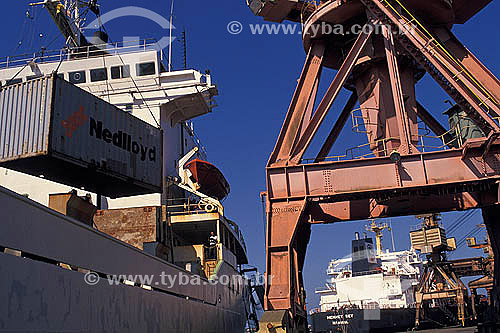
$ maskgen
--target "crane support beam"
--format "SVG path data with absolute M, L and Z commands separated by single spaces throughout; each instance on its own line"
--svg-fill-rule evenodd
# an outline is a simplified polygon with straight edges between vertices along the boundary
M 324 55 L 325 51 L 325 47 L 324 43 L 319 42 L 312 45 L 310 49 L 303 69 L 294 94 L 275 148 L 269 160 L 269 164 L 282 163 L 286 163 L 288 157 L 291 153 L 293 146 L 301 132 L 301 128 L 308 124 L 310 117 L 306 117 L 308 113 L 308 108 L 311 108 L 315 103 L 311 100 L 315 100 L 318 83 Z
M 336 75 L 314 114 L 312 119 L 308 124 L 292 152 L 291 161 L 294 164 L 298 164 L 306 150 L 309 146 L 313 138 L 338 95 L 346 81 L 352 72 L 357 60 L 363 51 L 368 41 L 374 30 L 372 23 L 368 23 L 361 32 Z
M 464 184 L 471 182 L 495 181 L 500 178 L 500 140 L 495 141 L 487 155 L 483 157 L 483 153 L 488 140 L 484 138 L 468 140 L 462 149 L 457 149 L 408 155 L 402 155 L 399 162 L 394 162 L 388 157 L 307 164 L 295 166 L 267 167 L 268 197 L 270 201 L 312 198 L 328 198 L 333 201 L 349 198 L 365 198 L 374 197 L 377 193 L 395 192 L 413 189 L 450 186 Z
M 410 128 L 408 122 L 408 115 L 406 111 L 399 68 L 396 49 L 395 47 L 393 35 L 385 25 L 383 29 L 384 40 L 386 55 L 389 71 L 389 75 L 392 91 L 393 92 L 394 108 L 396 115 L 398 126 L 398 130 L 401 143 L 399 149 L 401 153 L 409 154 L 416 149 L 411 144 L 411 137 Z
M 500 82 L 498 78 L 494 76 L 490 70 L 468 49 L 464 46 L 450 30 L 446 28 L 435 28 L 436 32 L 443 44 L 455 57 L 466 70 L 491 94 L 491 99 L 498 105 L 500 105 Z M 494 115 L 498 117 L 500 115 L 496 114 Z
M 330 133 L 317 156 L 314 162 L 321 162 L 325 160 L 333 146 L 340 134 L 351 114 L 358 100 L 357 93 L 353 92 L 350 97 L 341 113 L 338 118 Z

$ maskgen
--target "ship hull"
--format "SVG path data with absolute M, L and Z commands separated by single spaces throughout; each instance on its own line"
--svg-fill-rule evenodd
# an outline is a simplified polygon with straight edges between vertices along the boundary
M 218 274 L 228 276 L 230 283 L 215 283 L 146 253 L 4 188 L 0 188 L 0 298 L 6 301 L 0 303 L 0 331 L 33 332 L 59 332 L 63 331 L 92 332 L 243 332 L 245 326 L 248 291 L 245 280 L 237 278 L 239 274 L 233 267 L 224 262 L 219 265 Z M 134 276 L 135 285 L 112 279 L 117 276 L 121 277 Z M 88 270 L 99 273 L 99 279 L 88 279 Z M 146 285 L 136 278 L 140 276 L 151 278 Z
M 342 310 L 335 312 L 319 312 L 311 315 L 312 333 L 324 333 L 341 332 L 345 333 L 392 332 L 403 332 L 415 328 L 415 308 L 400 308 L 398 309 L 352 309 Z M 452 309 L 444 312 L 439 308 L 428 308 L 426 311 L 426 320 L 422 323 L 421 328 L 443 327 L 447 327 L 458 324 L 453 318 L 447 316 L 446 312 L 451 313 Z
M 383 309 L 379 310 L 369 309 L 364 310 L 360 309 L 352 309 L 348 310 L 335 312 L 322 312 L 311 315 L 311 321 L 314 333 L 347 332 L 351 333 L 372 332 L 392 332 L 405 331 L 414 326 L 415 320 L 415 311 L 410 309 Z

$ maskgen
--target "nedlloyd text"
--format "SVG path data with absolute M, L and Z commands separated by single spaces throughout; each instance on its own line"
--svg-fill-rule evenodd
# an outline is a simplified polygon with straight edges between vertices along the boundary
M 149 148 L 149 147 L 143 145 L 143 144 L 133 140 L 132 136 L 127 133 L 120 130 L 114 133 L 110 130 L 103 127 L 103 123 L 101 121 L 97 121 L 90 116 L 90 130 L 89 135 L 105 142 L 113 145 L 134 154 L 140 155 L 141 162 L 147 159 L 152 162 L 156 162 L 156 147 Z

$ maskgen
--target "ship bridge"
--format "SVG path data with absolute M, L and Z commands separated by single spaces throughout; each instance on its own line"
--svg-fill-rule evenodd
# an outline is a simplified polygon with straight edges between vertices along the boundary
M 203 74 L 195 70 L 166 71 L 164 54 L 154 39 L 137 40 L 84 46 L 66 49 L 43 51 L 15 56 L 0 57 L 0 86 L 12 85 L 30 81 L 57 72 L 58 76 L 142 119 L 156 126 L 161 112 L 174 124 L 191 119 L 210 112 L 215 105 L 214 97 L 218 95 L 217 87 L 213 85 L 210 74 Z M 183 99 L 174 103 L 166 104 L 177 99 Z

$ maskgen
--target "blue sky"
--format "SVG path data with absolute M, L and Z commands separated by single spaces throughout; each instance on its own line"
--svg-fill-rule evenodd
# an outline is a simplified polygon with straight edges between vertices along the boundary
M 210 114 L 195 120 L 195 129 L 207 148 L 210 161 L 219 166 L 231 184 L 232 191 L 225 203 L 227 215 L 239 223 L 244 232 L 251 263 L 263 270 L 265 266 L 265 234 L 262 208 L 259 193 L 265 190 L 265 166 L 279 132 L 305 58 L 299 35 L 251 35 L 248 24 L 263 23 L 262 19 L 253 15 L 243 0 L 218 2 L 177 0 L 175 5 L 174 36 L 179 37 L 184 27 L 187 32 L 188 67 L 203 71 L 209 68 L 219 88 L 218 107 Z M 317 306 L 319 299 L 314 293 L 314 289 L 323 285 L 326 268 L 330 259 L 342 257 L 350 253 L 350 243 L 355 231 L 363 231 L 366 221 L 314 227 L 307 255 L 304 275 L 310 308 Z M 34 51 L 49 44 L 58 33 L 46 12 L 40 9 L 33 11 L 34 20 L 25 20 L 28 1 L 17 0 L 5 4 L 0 24 L 4 33 L 0 54 L 4 56 L 23 51 Z M 454 31 L 462 42 L 496 75 L 500 77 L 500 40 L 498 29 L 499 1 L 494 1 L 466 25 L 455 27 Z M 129 17 L 114 20 L 106 25 L 113 41 L 121 40 L 125 36 L 154 37 L 158 39 L 169 34 L 155 23 L 143 18 Z M 440 114 L 448 108 L 444 102 L 448 97 L 427 75 L 417 86 L 418 99 L 445 125 L 447 120 Z M 103 12 L 126 6 L 140 6 L 169 18 L 170 1 L 101 0 Z M 419 222 L 412 217 L 392 218 L 396 249 L 409 248 L 408 230 Z M 345 129 L 334 149 L 337 153 L 364 142 L 363 136 Z M 478 212 L 452 236 L 460 238 L 483 220 Z M 310 150 L 317 148 L 338 113 L 331 112 Z M 181 69 L 183 61 L 181 43 L 174 41 L 173 68 Z M 227 24 L 232 21 L 240 21 L 244 31 L 237 36 L 227 33 Z M 461 248 L 454 254 L 454 258 L 481 255 L 478 251 Z M 449 225 L 464 213 L 447 213 L 443 215 L 444 225 Z M 328 85 L 334 72 L 323 75 L 321 89 Z M 346 98 L 345 92 L 332 108 L 338 112 Z M 61 38 L 50 45 L 49 49 L 58 47 L 63 43 Z M 388 233 L 384 240 L 384 247 L 391 247 Z M 18 47 L 19 36 L 23 36 L 23 44 Z

